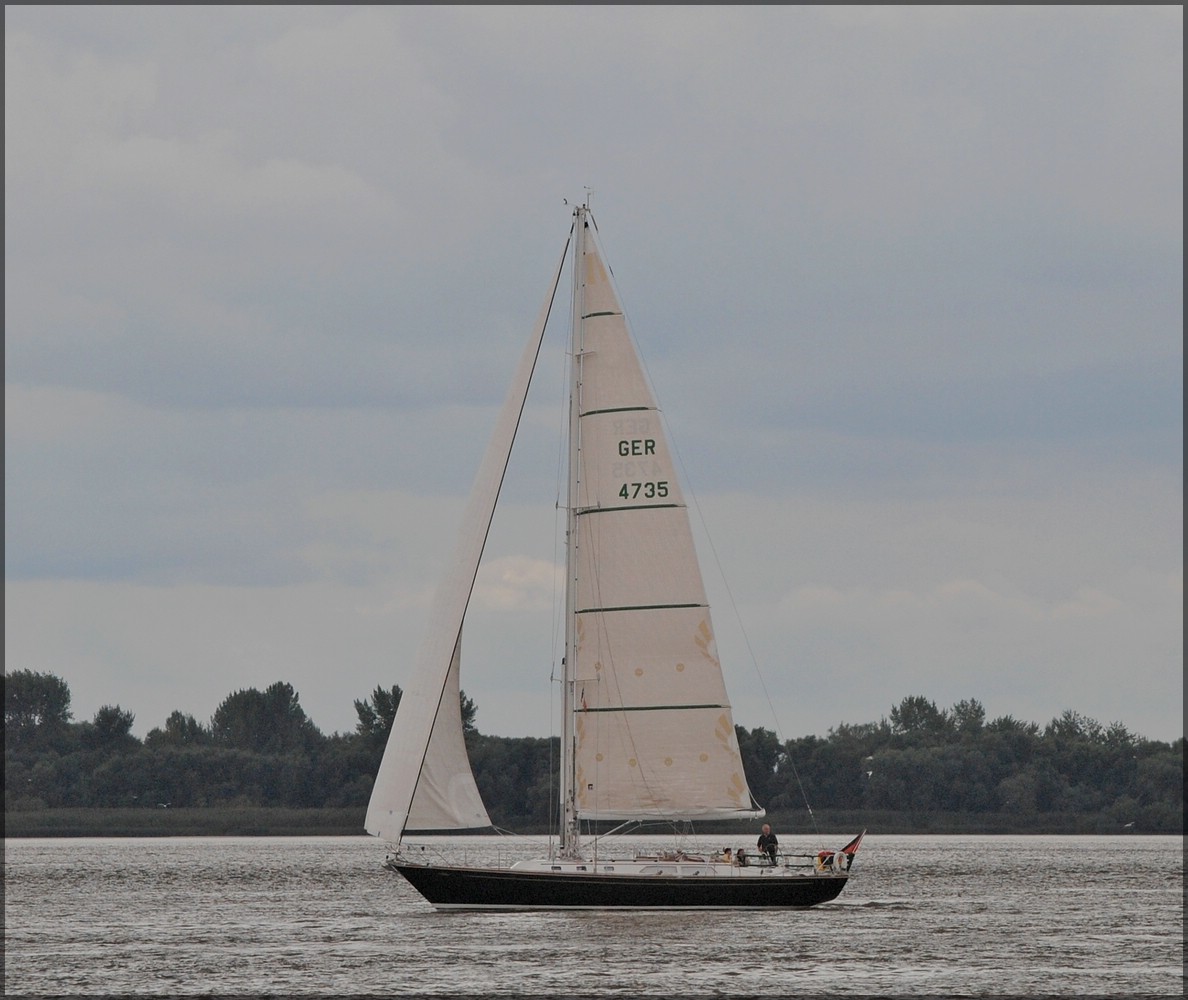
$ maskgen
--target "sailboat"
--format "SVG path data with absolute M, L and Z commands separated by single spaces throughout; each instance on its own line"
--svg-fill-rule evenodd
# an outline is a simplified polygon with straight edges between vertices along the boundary
M 364 827 L 396 846 L 385 862 L 437 909 L 670 908 L 808 907 L 834 899 L 845 888 L 863 833 L 839 849 L 807 854 L 720 855 L 674 850 L 608 856 L 588 831 L 606 822 L 679 824 L 763 816 L 746 781 L 686 506 L 666 434 L 603 255 L 587 201 L 574 207 L 570 233 L 497 421 L 467 505 L 456 550 L 436 594 L 409 683 L 402 695 L 370 798 Z M 467 759 L 460 708 L 461 638 L 468 604 L 549 317 L 571 251 L 573 288 L 569 351 L 568 484 L 566 500 L 565 631 L 562 681 L 558 837 L 544 856 L 503 866 L 441 863 L 403 845 L 406 833 L 481 830 L 492 826 Z

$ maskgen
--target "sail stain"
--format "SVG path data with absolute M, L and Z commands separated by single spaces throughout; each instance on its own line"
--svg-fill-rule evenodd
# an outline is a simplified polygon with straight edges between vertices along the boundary
M 729 718 L 725 712 L 718 717 L 714 731 L 714 735 L 719 742 L 725 746 L 729 747 L 731 738 L 733 735 L 733 729 Z
M 720 667 L 720 662 L 716 654 L 715 641 L 708 617 L 702 619 L 693 638 L 694 643 L 706 659 L 715 667 Z
M 744 777 L 737 772 L 731 774 L 730 785 L 726 793 L 741 807 L 745 801 L 749 799 L 749 790 Z

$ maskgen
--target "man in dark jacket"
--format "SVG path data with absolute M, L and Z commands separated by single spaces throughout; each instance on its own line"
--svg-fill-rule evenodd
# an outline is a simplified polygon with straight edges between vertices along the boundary
M 761 854 L 766 854 L 771 864 L 775 865 L 778 848 L 778 839 L 771 829 L 770 825 L 764 824 L 757 841 L 757 847 Z

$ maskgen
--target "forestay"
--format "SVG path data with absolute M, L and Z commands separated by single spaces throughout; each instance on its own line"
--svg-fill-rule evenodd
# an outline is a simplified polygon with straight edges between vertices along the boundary
M 462 532 L 446 575 L 436 591 L 425 635 L 419 648 L 411 678 L 401 700 L 377 775 L 365 820 L 368 833 L 398 842 L 405 830 L 461 830 L 491 825 L 476 786 L 464 745 L 459 700 L 459 668 L 462 625 L 525 401 L 565 256 L 564 250 L 552 284 L 498 417 L 462 519 Z

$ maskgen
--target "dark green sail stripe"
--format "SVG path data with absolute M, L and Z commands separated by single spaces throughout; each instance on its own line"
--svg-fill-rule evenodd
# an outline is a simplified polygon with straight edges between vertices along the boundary
M 621 316 L 622 312 L 612 311 L 599 311 L 582 315 L 582 319 L 610 316 Z
M 574 712 L 590 714 L 596 713 L 627 712 L 675 711 L 713 709 L 720 710 L 727 707 L 721 704 L 694 704 L 690 705 L 625 706 L 586 708 L 576 707 Z
M 584 411 L 578 415 L 582 418 L 599 415 L 626 412 L 650 412 L 655 408 L 647 406 L 626 406 L 620 407 Z
M 594 607 L 575 610 L 575 614 L 583 614 L 640 611 L 667 610 L 674 610 L 700 608 L 708 607 L 708 604 L 700 603 L 684 603 L 680 604 L 667 604 L 638 606 Z
M 626 511 L 645 510 L 655 510 L 681 508 L 687 506 L 683 504 L 665 503 L 667 504 L 647 504 L 610 507 L 592 507 L 579 509 L 575 512 L 575 516 L 584 516 L 594 514 L 608 514 Z

